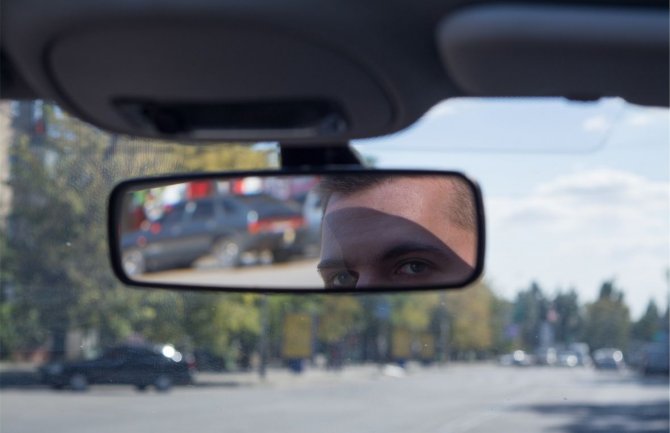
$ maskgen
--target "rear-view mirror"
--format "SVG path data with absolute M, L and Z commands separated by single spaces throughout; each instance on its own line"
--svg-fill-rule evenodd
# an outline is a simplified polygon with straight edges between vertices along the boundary
M 110 198 L 109 229 L 112 263 L 117 276 L 125 283 L 139 286 L 232 291 L 291 292 L 338 292 L 389 291 L 464 287 L 482 274 L 484 253 L 484 217 L 481 194 L 477 185 L 463 175 L 454 172 L 380 170 L 339 170 L 335 171 L 268 172 L 192 175 L 140 179 L 123 182 L 114 189 Z

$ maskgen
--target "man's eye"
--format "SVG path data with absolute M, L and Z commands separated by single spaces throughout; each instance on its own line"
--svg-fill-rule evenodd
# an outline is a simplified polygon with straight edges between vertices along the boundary
M 429 269 L 429 265 L 423 262 L 419 261 L 410 261 L 400 266 L 396 272 L 397 273 L 403 275 L 414 275 L 426 272 Z
M 355 287 L 358 279 L 356 275 L 348 271 L 340 271 L 331 276 L 329 280 L 329 287 L 341 288 L 346 287 Z

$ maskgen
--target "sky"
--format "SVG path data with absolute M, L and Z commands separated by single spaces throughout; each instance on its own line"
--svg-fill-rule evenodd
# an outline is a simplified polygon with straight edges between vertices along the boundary
M 613 278 L 624 294 L 634 319 L 642 315 L 650 299 L 654 299 L 661 310 L 667 305 L 669 289 L 666 271 L 670 266 L 670 118 L 668 109 L 640 107 L 613 98 L 594 103 L 572 102 L 560 99 L 509 99 L 491 100 L 455 99 L 439 104 L 414 126 L 390 137 L 358 141 L 353 144 L 363 155 L 372 157 L 377 167 L 448 169 L 463 171 L 478 181 L 483 190 L 487 222 L 486 279 L 497 293 L 509 299 L 536 280 L 549 296 L 560 290 L 575 288 L 582 302 L 594 302 L 604 280 Z

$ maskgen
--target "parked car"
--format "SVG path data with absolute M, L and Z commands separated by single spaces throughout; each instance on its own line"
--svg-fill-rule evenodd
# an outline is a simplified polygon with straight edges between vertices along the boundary
M 535 355 L 536 365 L 544 365 L 551 366 L 555 365 L 558 361 L 558 357 L 557 350 L 552 347 L 547 347 L 543 348 L 540 348 L 536 351 Z
M 192 382 L 191 369 L 186 359 L 178 352 L 173 349 L 169 350 L 160 350 L 147 346 L 122 345 L 108 349 L 99 357 L 94 359 L 71 362 L 55 362 L 46 364 L 39 369 L 42 382 L 56 389 L 67 387 L 76 391 L 84 391 L 92 384 L 129 384 L 143 390 L 150 386 L 154 386 L 158 391 L 167 391 L 175 384 L 188 384 Z
M 603 370 L 622 370 L 625 366 L 623 354 L 621 350 L 614 348 L 603 348 L 596 350 L 593 354 L 593 359 L 596 369 Z
M 534 364 L 535 360 L 534 356 L 529 354 L 522 350 L 517 350 L 512 353 L 503 355 L 499 359 L 499 363 L 504 366 L 530 366 Z
M 573 351 L 565 350 L 567 351 L 562 351 L 558 352 L 557 363 L 558 366 L 571 368 L 579 365 L 579 357 L 577 353 Z
M 592 366 L 592 360 L 590 354 L 590 349 L 588 344 L 583 342 L 577 342 L 569 344 L 569 351 L 573 352 L 577 356 L 578 366 Z
M 663 342 L 655 342 L 647 344 L 642 353 L 641 366 L 642 373 L 646 375 L 668 375 L 670 371 L 670 351 L 667 340 Z
M 155 222 L 148 224 L 146 228 L 125 234 L 121 239 L 124 269 L 128 275 L 136 275 L 151 271 L 189 266 L 205 255 L 212 255 L 220 267 L 235 267 L 253 260 L 267 263 L 284 260 L 301 250 L 296 241 L 296 231 L 302 228 L 304 221 L 300 207 L 291 202 L 281 201 L 267 194 L 238 195 L 222 195 L 177 203 Z

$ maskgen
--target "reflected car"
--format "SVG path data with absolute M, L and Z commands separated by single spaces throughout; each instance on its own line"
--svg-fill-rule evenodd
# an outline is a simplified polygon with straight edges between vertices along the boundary
M 123 235 L 121 241 L 124 269 L 129 276 L 138 275 L 146 272 L 192 266 L 198 259 L 208 255 L 215 259 L 217 266 L 225 268 L 239 266 L 255 260 L 264 263 L 285 260 L 301 251 L 296 233 L 305 225 L 300 207 L 290 202 L 284 202 L 264 193 L 241 196 L 218 196 L 177 203 L 155 222 L 147 224 L 145 228 Z
M 109 349 L 96 359 L 70 362 L 53 362 L 40 367 L 39 372 L 43 383 L 55 389 L 59 389 L 67 387 L 76 391 L 83 391 L 93 384 L 122 384 L 133 385 L 139 390 L 143 390 L 150 386 L 159 391 L 166 391 L 176 384 L 184 385 L 192 383 L 191 367 L 185 358 L 170 346 L 165 346 L 162 351 L 153 347 L 143 346 L 124 345 Z

